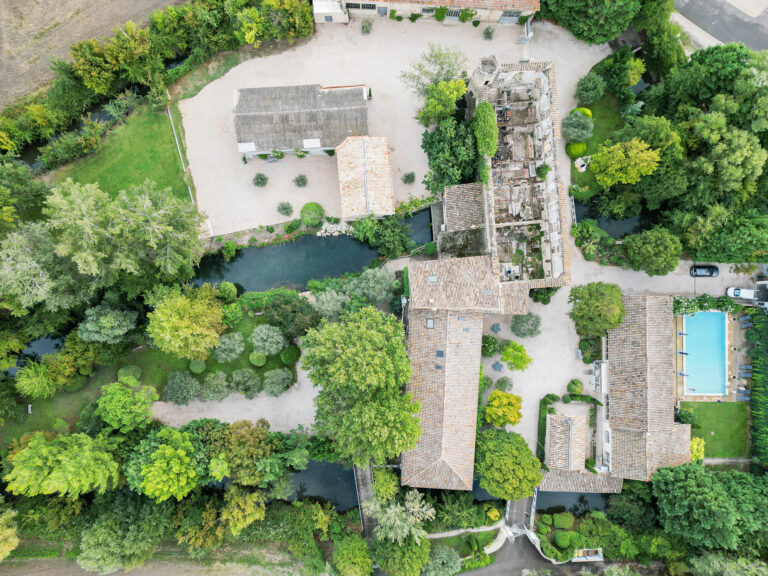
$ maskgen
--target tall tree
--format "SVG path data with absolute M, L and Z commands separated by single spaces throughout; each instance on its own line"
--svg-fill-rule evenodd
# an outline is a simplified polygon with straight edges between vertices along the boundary
M 114 487 L 118 478 L 118 464 L 107 450 L 102 440 L 96 440 L 85 434 L 76 433 L 69 436 L 58 436 L 49 442 L 41 432 L 35 432 L 26 447 L 8 457 L 11 471 L 3 478 L 8 484 L 7 490 L 15 494 L 21 494 L 29 497 L 41 494 L 57 494 L 74 498 L 96 489 L 100 493 Z
M 421 432 L 416 414 L 420 407 L 409 394 L 403 394 L 402 389 L 410 378 L 411 370 L 401 325 L 394 316 L 386 315 L 370 306 L 347 315 L 338 323 L 323 322 L 320 327 L 309 331 L 303 341 L 304 352 L 303 366 L 310 371 L 310 379 L 320 390 L 316 399 L 316 424 L 318 431 L 335 441 L 338 453 L 345 458 L 351 458 L 355 463 L 364 465 L 370 461 L 381 462 L 413 447 Z
M 417 118 L 422 125 L 427 127 L 434 123 L 453 116 L 456 112 L 457 102 L 466 92 L 466 84 L 461 78 L 456 80 L 443 80 L 435 84 L 428 86 L 427 91 L 426 100 L 424 106 L 417 114 Z
M 426 538 L 418 542 L 410 538 L 403 546 L 388 540 L 375 540 L 372 544 L 372 556 L 381 569 L 391 576 L 419 576 L 429 560 L 431 545 L 430 540 Z
M 187 287 L 183 290 L 171 290 L 160 298 L 153 311 L 148 314 L 149 322 L 147 331 L 160 350 L 183 358 L 204 360 L 213 348 L 218 345 L 220 336 L 224 331 L 222 306 L 216 295 L 214 287 L 205 284 L 198 288 Z
M 691 546 L 704 548 L 733 550 L 737 548 L 740 531 L 737 512 L 732 499 L 715 476 L 698 464 L 689 464 L 672 468 L 664 468 L 657 470 L 653 477 L 653 491 L 657 499 L 660 521 L 665 531 L 671 535 L 678 536 Z
M 18 537 L 18 527 L 15 519 L 17 512 L 9 506 L 5 505 L 3 498 L 0 495 L 0 562 L 6 558 L 18 545 L 20 541 Z
M 422 139 L 422 148 L 426 154 L 428 159 L 429 170 L 424 181 L 427 189 L 434 193 L 441 193 L 446 187 L 473 180 L 478 168 L 477 146 L 473 131 L 466 123 L 457 123 L 455 119 L 451 118 L 442 121 L 431 131 L 424 132 Z
M 533 495 L 534 490 L 540 483 L 542 478 L 540 462 L 529 448 L 525 440 L 519 434 L 497 429 L 490 429 L 481 431 L 478 436 L 476 452 L 475 472 L 481 477 L 479 485 L 493 496 L 507 500 L 519 500 Z
M 424 501 L 422 493 L 412 489 L 408 491 L 402 499 L 398 498 L 387 502 L 380 502 L 375 499 L 363 502 L 364 511 L 376 519 L 377 524 L 373 531 L 378 540 L 389 540 L 403 546 L 410 538 L 419 543 L 428 536 L 423 526 L 424 521 L 435 519 L 435 511 L 432 505 Z
M 459 49 L 446 45 L 438 45 L 429 43 L 429 50 L 421 54 L 420 59 L 412 64 L 411 70 L 402 72 L 400 76 L 402 82 L 418 95 L 426 97 L 430 86 L 441 81 L 450 81 L 460 78 L 465 70 L 468 61 L 466 56 Z
M 106 303 L 102 303 L 85 311 L 85 317 L 78 327 L 78 335 L 81 340 L 88 342 L 103 342 L 109 344 L 117 344 L 123 341 L 126 334 L 135 328 L 138 315 L 136 311 L 115 308 Z
M 553 15 L 558 23 L 568 29 L 578 38 L 592 44 L 601 44 L 617 38 L 630 24 L 641 8 L 641 0 L 615 0 L 611 2 L 606 2 L 602 0 L 544 0 L 549 11 Z
M 152 404 L 160 398 L 153 386 L 144 386 L 135 378 L 126 375 L 118 382 L 105 385 L 102 389 L 101 395 L 97 402 L 96 414 L 109 426 L 114 429 L 126 434 L 136 429 L 146 427 L 152 420 Z
M 621 246 L 629 265 L 634 270 L 642 270 L 651 276 L 666 275 L 677 267 L 682 251 L 682 245 L 678 237 L 668 230 L 662 227 L 656 227 L 625 238 Z
M 588 336 L 601 337 L 605 335 L 606 331 L 618 327 L 624 319 L 624 308 L 621 298 L 622 294 L 618 285 L 600 282 L 595 282 L 584 285 L 573 287 L 568 300 L 573 305 L 569 315 L 575 324 L 577 333 L 581 336 Z
M 354 533 L 352 533 L 334 541 L 334 549 L 332 559 L 332 563 L 341 576 L 368 576 L 373 573 L 373 565 L 366 540 Z
M 472 120 L 472 125 L 478 148 L 478 153 L 482 156 L 493 158 L 496 154 L 498 146 L 498 127 L 495 110 L 491 104 L 487 102 L 481 102 L 476 106 L 475 114 Z
M 659 152 L 650 148 L 648 144 L 635 137 L 630 140 L 619 142 L 611 145 L 603 144 L 592 156 L 590 167 L 597 183 L 606 188 L 619 184 L 635 184 L 643 177 L 652 174 L 659 162 Z

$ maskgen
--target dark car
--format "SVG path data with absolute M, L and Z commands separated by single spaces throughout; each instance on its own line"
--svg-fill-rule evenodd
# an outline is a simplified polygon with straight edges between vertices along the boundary
M 719 270 L 717 266 L 711 265 L 700 264 L 698 265 L 691 266 L 690 271 L 690 275 L 693 277 L 711 277 L 713 278 L 719 276 Z

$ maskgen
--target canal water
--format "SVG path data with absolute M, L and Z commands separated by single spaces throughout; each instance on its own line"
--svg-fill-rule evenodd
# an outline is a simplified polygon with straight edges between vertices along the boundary
M 301 472 L 296 472 L 291 475 L 294 487 L 294 492 L 291 500 L 309 497 L 316 497 L 324 499 L 332 503 L 338 512 L 342 512 L 358 506 L 354 473 L 351 468 L 345 468 L 343 464 L 319 461 L 309 461 L 307 468 Z
M 589 204 L 583 204 L 575 201 L 576 222 L 579 222 L 586 218 L 591 218 L 597 220 L 598 227 L 606 232 L 616 239 L 620 239 L 627 235 L 636 233 L 642 229 L 641 216 L 636 216 L 619 220 L 614 219 L 599 215 Z
M 543 492 L 539 492 L 536 501 L 536 508 L 537 512 L 542 512 L 552 508 L 560 508 L 573 513 L 576 515 L 581 515 L 594 510 L 601 511 L 605 511 L 607 507 L 607 502 L 608 498 L 602 494 L 594 493 Z

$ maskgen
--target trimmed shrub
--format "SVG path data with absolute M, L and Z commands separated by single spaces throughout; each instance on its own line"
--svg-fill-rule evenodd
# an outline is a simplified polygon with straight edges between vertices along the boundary
M 311 202 L 304 205 L 302 208 L 300 213 L 302 222 L 307 226 L 314 228 L 320 227 L 322 225 L 324 217 L 324 210 L 320 204 L 315 202 Z
M 295 232 L 300 229 L 302 225 L 302 221 L 299 219 L 294 219 L 284 225 L 284 230 L 287 234 L 291 234 Z
M 562 396 L 562 402 L 567 404 L 571 402 L 572 399 L 571 398 L 569 394 L 566 394 Z
M 578 107 L 574 109 L 573 109 L 570 114 L 572 114 L 576 112 L 579 112 L 590 118 L 592 118 L 592 112 L 589 108 L 583 107 Z
M 221 335 L 219 344 L 214 350 L 213 354 L 217 361 L 221 363 L 227 363 L 232 362 L 241 356 L 245 349 L 245 343 L 242 334 L 238 332 L 232 332 Z
M 166 385 L 163 390 L 162 399 L 178 405 L 187 405 L 190 400 L 195 398 L 200 392 L 200 382 L 187 371 L 176 371 L 169 374 Z
M 491 357 L 501 352 L 501 343 L 498 338 L 492 335 L 483 334 L 481 342 L 481 355 L 484 357 Z
M 415 181 L 415 173 L 413 172 L 408 172 L 403 175 L 402 178 L 403 183 L 408 184 L 413 184 Z
M 252 352 L 249 356 L 249 360 L 251 364 L 257 367 L 261 367 L 266 364 L 267 358 L 265 354 L 261 352 Z
M 292 371 L 287 368 L 279 368 L 265 372 L 263 380 L 263 391 L 269 396 L 275 397 L 279 396 L 287 390 L 294 382 L 294 376 Z
M 400 480 L 397 474 L 389 468 L 373 468 L 373 480 L 374 478 L 373 489 L 374 495 L 377 501 L 384 503 L 389 501 L 398 494 L 400 487 Z
M 221 251 L 222 256 L 226 262 L 229 262 L 232 258 L 236 256 L 238 248 L 237 244 L 231 240 L 227 240 L 224 244 Z
M 568 512 L 562 512 L 564 513 L 553 514 L 553 524 L 556 529 L 569 530 L 573 529 L 574 521 L 574 515 Z
M 233 328 L 243 319 L 244 315 L 242 308 L 237 302 L 232 302 L 234 303 L 224 305 L 222 308 L 222 321 L 228 328 Z
M 293 181 L 296 186 L 299 187 L 304 187 L 308 184 L 308 180 L 306 176 L 307 175 L 301 174 L 296 177 L 295 177 Z
M 553 541 L 556 546 L 561 549 L 567 549 L 571 544 L 572 532 L 562 531 L 556 531 L 553 535 Z
M 567 142 L 583 142 L 589 139 L 593 133 L 594 125 L 592 118 L 580 112 L 574 112 L 562 121 L 562 133 Z
M 427 256 L 431 256 L 435 255 L 436 251 L 436 244 L 433 242 L 427 242 L 425 245 L 425 255 Z
M 281 362 L 285 365 L 290 366 L 294 365 L 298 362 L 301 352 L 298 346 L 290 345 L 284 349 L 280 352 L 280 356 Z
M 600 74 L 594 71 L 590 71 L 578 81 L 575 93 L 575 98 L 579 106 L 583 106 L 588 105 L 598 100 L 604 95 L 606 88 L 606 83 Z
M 530 312 L 525 314 L 513 316 L 510 326 L 513 334 L 521 338 L 526 338 L 533 337 L 539 334 L 541 321 L 539 316 Z
M 567 155 L 571 158 L 577 158 L 585 154 L 587 149 L 587 145 L 586 142 L 570 142 L 566 144 L 566 151 Z
M 250 340 L 254 347 L 254 352 L 260 352 L 268 356 L 278 354 L 286 345 L 286 340 L 279 328 L 268 324 L 263 324 L 255 327 L 252 333 Z
M 483 35 L 484 39 L 488 40 L 492 40 L 494 36 L 494 32 L 495 32 L 494 28 L 490 26 L 487 26 L 483 31 Z
M 236 300 L 237 296 L 237 289 L 234 284 L 230 282 L 224 281 L 219 285 L 218 290 L 218 294 L 219 298 L 223 303 L 228 304 L 232 303 Z
M 553 522 L 552 516 L 548 514 L 544 514 L 540 515 L 540 520 L 544 525 L 551 526 Z
M 536 523 L 536 532 L 542 536 L 547 534 L 551 531 L 551 527 L 540 523 Z
M 189 364 L 189 371 L 193 374 L 201 374 L 205 371 L 206 367 L 205 361 L 199 360 L 192 360 Z
M 278 213 L 284 216 L 289 216 L 293 213 L 293 209 L 292 205 L 288 202 L 279 202 L 277 209 Z
M 507 376 L 504 376 L 496 380 L 495 384 L 496 388 L 502 391 L 506 392 L 510 392 L 513 387 L 513 382 L 511 378 Z
M 258 374 L 251 368 L 245 368 L 233 371 L 231 378 L 231 387 L 238 390 L 247 398 L 251 399 L 255 397 L 258 393 L 262 391 L 262 381 Z
M 265 174 L 261 173 L 257 173 L 254 177 L 253 180 L 253 184 L 258 187 L 265 187 L 268 181 L 268 177 Z
M 139 380 L 141 376 L 142 372 L 141 366 L 133 365 L 126 365 L 118 370 L 117 378 L 120 383 L 126 378 L 133 378 Z
M 200 397 L 202 401 L 221 401 L 229 395 L 230 391 L 226 373 L 222 371 L 216 371 L 207 374 L 200 392 Z
M 578 379 L 572 379 L 567 385 L 567 390 L 568 394 L 574 395 L 578 395 L 582 394 L 583 390 L 583 383 Z

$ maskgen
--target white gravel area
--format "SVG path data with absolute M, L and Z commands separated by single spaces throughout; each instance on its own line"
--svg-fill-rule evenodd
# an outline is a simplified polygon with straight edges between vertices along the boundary
M 369 131 L 371 135 L 388 136 L 391 140 L 394 187 L 397 202 L 426 194 L 421 181 L 427 169 L 426 157 L 420 147 L 423 128 L 413 119 L 422 102 L 399 81 L 399 75 L 428 48 L 428 43 L 447 44 L 461 49 L 469 58 L 468 73 L 472 72 L 483 56 L 495 54 L 502 63 L 519 61 L 527 48 L 517 43 L 521 30 L 520 26 L 497 26 L 495 38 L 491 42 L 483 40 L 481 27 L 476 28 L 469 24 L 442 24 L 426 17 L 414 23 L 393 21 L 388 18 L 374 18 L 373 32 L 365 37 L 360 32 L 360 19 L 353 19 L 349 25 L 319 25 L 312 40 L 283 52 L 243 63 L 201 90 L 195 97 L 180 102 L 189 163 L 196 188 L 198 206 L 209 216 L 214 236 L 281 222 L 286 220 L 275 211 L 279 201 L 288 200 L 297 210 L 307 201 L 319 201 L 330 216 L 340 216 L 335 159 L 324 155 L 300 160 L 288 157 L 272 165 L 256 158 L 244 165 L 237 149 L 232 116 L 233 92 L 239 88 L 307 84 L 334 85 L 367 84 L 372 88 L 373 99 L 369 101 Z M 543 22 L 535 22 L 534 37 L 527 49 L 533 60 L 554 60 L 562 107 L 565 112 L 574 106 L 571 96 L 576 82 L 591 66 L 609 53 L 608 46 L 590 46 L 578 41 L 565 30 Z M 265 188 L 254 188 L 252 178 L 258 172 L 264 172 L 271 180 Z M 304 189 L 297 189 L 291 181 L 300 171 L 307 175 L 310 184 Z M 416 172 L 416 184 L 402 184 L 402 174 Z
M 193 420 L 204 418 L 213 418 L 230 423 L 242 420 L 256 421 L 261 418 L 268 420 L 272 431 L 289 432 L 301 425 L 309 429 L 314 423 L 315 408 L 313 403 L 319 389 L 313 386 L 308 376 L 308 372 L 298 369 L 298 382 L 279 397 L 271 397 L 262 393 L 250 400 L 241 394 L 232 394 L 220 402 L 202 402 L 198 400 L 191 401 L 187 406 L 181 406 L 166 402 L 155 402 L 154 407 L 154 418 L 165 425 L 179 427 Z

